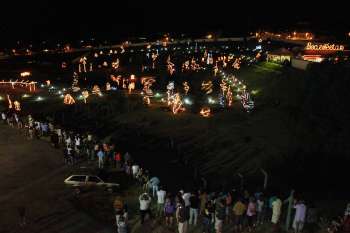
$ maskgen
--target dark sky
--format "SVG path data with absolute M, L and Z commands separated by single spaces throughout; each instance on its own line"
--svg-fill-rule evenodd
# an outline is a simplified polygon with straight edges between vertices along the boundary
M 161 32 L 181 32 L 201 35 L 210 32 L 222 32 L 226 34 L 237 34 L 250 31 L 262 27 L 284 28 L 291 27 L 310 27 L 331 32 L 349 30 L 349 19 L 346 12 L 347 7 L 339 1 L 333 1 L 326 3 L 322 1 L 311 1 L 307 0 L 301 1 L 251 1 L 219 0 L 203 1 L 192 0 L 154 1 L 150 0 L 138 1 L 120 0 L 106 1 L 101 0 L 87 1 L 72 0 L 20 1 L 10 1 L 2 2 L 0 17 L 0 43 L 11 42 L 16 40 L 39 41 L 45 40 L 64 39 L 68 40 L 92 37 L 110 40 L 115 40 L 129 36 L 135 36 L 153 34 Z

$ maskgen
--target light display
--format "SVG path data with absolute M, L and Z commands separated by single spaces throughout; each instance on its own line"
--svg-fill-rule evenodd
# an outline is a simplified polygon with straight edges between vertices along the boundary
M 209 117 L 211 114 L 211 109 L 208 107 L 203 107 L 200 112 L 200 114 L 204 117 Z
M 21 72 L 20 75 L 22 77 L 27 77 L 31 75 L 31 72 L 27 71 L 23 72 Z
M 174 96 L 172 106 L 172 110 L 173 114 L 176 114 L 180 112 L 178 111 L 183 111 L 186 109 L 183 106 L 183 105 L 180 94 L 178 93 L 177 92 Z
M 212 93 L 213 91 L 213 86 L 212 81 L 203 81 L 201 85 L 201 90 L 202 90 L 208 95 Z
M 185 81 L 184 83 L 183 81 L 183 86 L 185 94 L 186 95 L 187 95 L 190 89 L 190 88 L 187 81 Z
M 75 104 L 75 100 L 74 99 L 70 94 L 66 94 L 64 97 L 64 104 L 68 105 L 72 105 Z
M 83 90 L 85 91 L 82 91 L 82 95 L 85 105 L 87 103 L 87 99 L 89 96 L 89 92 L 87 90 Z
M 106 82 L 106 91 L 110 91 L 111 89 L 110 83 L 108 82 Z
M 117 69 L 119 68 L 119 59 L 117 58 L 118 59 L 114 62 L 112 62 L 112 68 Z
M 171 83 L 170 81 L 168 85 L 167 86 L 167 103 L 169 107 L 172 103 L 174 98 L 174 90 L 175 86 L 173 80 Z
M 98 85 L 94 85 L 92 90 L 92 94 L 102 96 L 102 93 Z
M 327 43 L 323 44 L 313 44 L 312 42 L 308 42 L 305 48 L 305 50 L 323 50 L 340 51 L 344 51 L 345 47 L 343 45 L 339 45 Z

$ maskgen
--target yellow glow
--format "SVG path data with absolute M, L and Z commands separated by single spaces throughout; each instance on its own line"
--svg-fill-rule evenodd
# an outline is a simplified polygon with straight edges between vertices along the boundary
M 201 109 L 200 114 L 204 117 L 209 117 L 211 114 L 211 109 L 209 107 L 205 107 Z

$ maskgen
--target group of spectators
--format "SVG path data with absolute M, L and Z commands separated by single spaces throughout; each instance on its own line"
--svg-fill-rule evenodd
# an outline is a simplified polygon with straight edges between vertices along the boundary
M 176 225 L 179 233 L 187 233 L 189 228 L 199 226 L 203 233 L 208 233 L 212 232 L 221 233 L 224 225 L 228 225 L 235 232 L 252 231 L 258 226 L 268 222 L 272 223 L 273 231 L 277 231 L 281 221 L 282 207 L 289 200 L 283 201 L 279 195 L 267 195 L 262 192 L 256 192 L 251 194 L 246 190 L 242 192 L 234 190 L 226 192 L 209 192 L 205 190 L 181 190 L 176 193 L 167 192 L 164 186 L 160 185 L 160 179 L 155 176 L 151 177 L 149 171 L 134 163 L 128 151 L 124 154 L 116 150 L 115 145 L 99 141 L 89 133 L 80 134 L 57 127 L 47 121 L 36 121 L 30 115 L 23 117 L 11 112 L 2 112 L 1 117 L 4 124 L 25 130 L 28 139 L 39 138 L 43 136 L 49 137 L 53 146 L 57 148 L 62 145 L 64 150 L 64 163 L 69 164 L 74 164 L 81 159 L 91 162 L 96 160 L 98 168 L 103 169 L 107 167 L 119 169 L 123 169 L 127 175 L 134 178 L 135 182 L 139 184 L 142 191 L 139 197 L 139 205 L 140 221 L 142 225 L 148 219 L 156 218 L 164 222 L 166 227 L 171 228 Z M 292 203 L 295 211 L 292 227 L 296 233 L 302 232 L 305 224 L 316 224 L 317 218 L 312 207 L 308 208 L 303 200 L 299 198 Z M 128 209 L 126 202 L 118 195 L 113 202 L 118 233 L 127 233 Z M 344 217 L 333 226 L 337 226 L 328 231 L 333 232 L 337 231 L 350 232 L 350 204 L 348 204 Z

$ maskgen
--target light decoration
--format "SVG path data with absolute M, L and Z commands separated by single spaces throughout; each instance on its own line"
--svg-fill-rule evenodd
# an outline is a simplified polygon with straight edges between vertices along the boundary
M 106 82 L 106 91 L 110 91 L 111 90 L 111 86 L 109 82 Z
M 75 100 L 74 99 L 70 94 L 66 94 L 64 97 L 64 104 L 68 105 L 72 105 L 75 104 Z
M 117 58 L 118 59 L 114 62 L 112 62 L 112 68 L 117 69 L 119 68 L 119 59 Z
M 183 87 L 185 94 L 186 95 L 187 95 L 190 89 L 190 86 L 189 86 L 187 81 L 183 82 Z
M 95 52 L 94 55 L 95 58 L 98 58 L 99 57 L 98 53 Z
M 177 92 L 174 96 L 172 106 L 172 110 L 173 114 L 176 114 L 180 112 L 180 111 L 184 111 L 186 109 L 183 106 L 183 105 L 180 94 L 178 93 Z
M 231 107 L 233 102 L 233 94 L 231 90 L 231 86 L 229 86 L 226 94 L 226 98 L 228 107 Z
M 136 75 L 132 74 L 131 73 L 130 78 L 128 85 L 129 95 L 135 88 L 135 83 L 136 81 L 135 76 Z
M 153 96 L 153 92 L 151 88 L 151 87 L 156 80 L 152 77 L 143 77 L 142 79 L 141 77 L 141 82 L 143 85 L 143 91 L 145 94 L 143 98 L 145 104 L 150 105 L 150 97 Z M 159 93 L 157 93 L 156 96 L 159 96 Z
M 184 70 L 189 70 L 190 69 L 189 64 L 190 66 L 190 62 L 188 60 L 184 62 L 182 66 L 182 72 L 186 71 Z
M 323 44 L 313 44 L 312 42 L 308 42 L 305 48 L 305 50 L 309 50 L 326 51 L 324 50 L 333 51 L 344 51 L 345 47 L 343 45 L 339 45 L 327 43 Z
M 108 65 L 107 61 L 104 61 L 102 65 L 105 67 L 108 67 Z
M 92 72 L 93 70 L 93 63 L 90 63 L 89 67 L 89 71 Z
M 200 114 L 204 117 L 209 117 L 211 114 L 211 109 L 208 107 L 203 107 L 200 112 Z
M 244 90 L 241 95 L 240 98 L 241 96 L 241 102 L 244 109 L 249 113 L 254 107 L 254 102 L 251 100 L 249 92 L 247 92 Z
M 92 94 L 102 96 L 101 90 L 100 89 L 98 85 L 94 85 L 92 90 Z
M 73 74 L 73 80 L 71 88 L 73 92 L 77 92 L 80 91 L 80 87 L 78 86 L 79 78 L 78 74 L 75 72 Z
M 174 63 L 171 62 L 170 54 L 167 59 L 167 68 L 170 75 L 174 75 L 173 74 L 175 71 L 174 65 L 175 67 Z
M 87 103 L 87 99 L 89 96 L 89 92 L 87 90 L 83 90 L 85 91 L 82 91 L 82 95 L 85 105 Z
M 152 57 L 151 55 L 152 61 L 152 69 L 155 69 L 155 63 L 158 57 L 158 53 L 152 53 Z
M 217 76 L 217 74 L 219 70 L 217 63 L 216 63 L 214 67 L 213 66 L 214 76 Z
M 27 77 L 31 75 L 31 72 L 27 71 L 23 72 L 22 73 L 21 71 L 20 76 L 24 78 L 25 77 Z
M 122 45 L 120 46 L 121 52 L 119 53 L 123 54 L 125 51 L 124 46 Z
M 212 93 L 213 91 L 213 86 L 212 81 L 203 81 L 201 85 L 201 90 L 202 90 L 208 95 Z
M 7 108 L 12 109 L 13 107 L 12 102 L 9 95 L 7 95 L 8 105 L 9 107 Z
M 2 80 L 4 81 L 0 81 L 0 84 L 3 85 L 11 85 L 12 89 L 15 89 L 16 84 L 17 85 L 21 87 L 29 88 L 30 93 L 31 92 L 34 92 L 36 90 L 36 86 L 37 82 L 31 81 L 17 81 L 19 80 L 13 81 L 6 81 Z
M 84 57 L 81 57 L 79 61 L 79 66 L 78 70 L 79 68 L 79 73 L 81 73 L 82 72 L 81 67 L 82 64 L 83 68 L 83 72 L 86 73 L 87 72 L 86 69 L 87 59 L 84 55 Z
M 119 75 L 116 77 L 113 75 L 110 76 L 112 81 L 117 83 L 118 87 L 120 85 L 121 75 Z
M 236 58 L 232 66 L 233 66 L 233 68 L 238 70 L 239 68 L 240 70 L 240 66 L 241 62 L 239 58 Z
M 174 98 L 174 88 L 175 86 L 173 81 L 171 81 L 167 86 L 167 103 L 169 107 L 172 103 Z
M 51 81 L 50 80 L 46 80 L 46 85 L 49 86 L 51 85 Z

